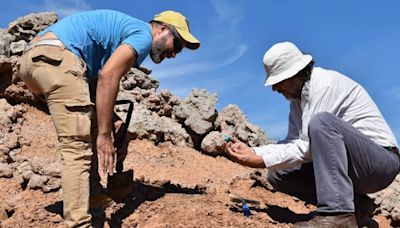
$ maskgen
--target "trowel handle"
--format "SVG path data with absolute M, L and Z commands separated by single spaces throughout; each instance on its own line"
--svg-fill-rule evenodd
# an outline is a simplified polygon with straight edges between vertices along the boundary
M 123 146 L 126 134 L 127 134 L 127 132 L 131 118 L 133 110 L 133 102 L 130 100 L 117 100 L 114 105 L 129 104 L 128 112 L 126 118 L 122 127 L 115 133 L 113 130 L 114 138 L 114 146 L 117 150 L 121 148 Z
M 117 161 L 116 166 L 116 172 L 118 173 L 122 173 L 123 171 L 123 161 Z
M 130 100 L 117 100 L 114 105 L 129 104 L 128 112 L 125 120 L 124 123 L 120 129 L 116 133 L 113 129 L 114 139 L 114 147 L 118 150 L 123 146 L 127 132 L 130 122 L 133 110 L 133 102 Z M 117 173 L 122 173 L 123 169 L 123 161 L 117 161 L 116 165 L 116 169 Z

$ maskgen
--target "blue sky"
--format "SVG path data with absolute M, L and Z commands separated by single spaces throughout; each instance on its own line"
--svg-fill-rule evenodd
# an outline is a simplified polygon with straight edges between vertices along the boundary
M 174 59 L 165 61 L 159 65 L 155 65 L 148 58 L 142 65 L 153 69 L 153 76 L 161 81 L 161 88 L 166 89 L 181 97 L 186 97 L 192 88 L 204 88 L 211 92 L 217 93 L 219 97 L 218 110 L 231 103 L 237 104 L 247 116 L 250 122 L 262 127 L 272 139 L 283 139 L 286 135 L 289 104 L 281 95 L 273 93 L 270 87 L 264 87 L 265 74 L 262 63 L 262 58 L 266 50 L 277 42 L 290 41 L 294 43 L 303 51 L 309 53 L 314 57 L 317 66 L 337 70 L 363 85 L 377 104 L 400 142 L 400 121 L 398 117 L 400 112 L 400 32 L 399 28 L 400 20 L 400 1 L 367 1 L 355 0 L 351 1 L 339 0 L 334 1 L 320 0 L 291 1 L 287 0 L 276 1 L 268 0 L 167 0 L 126 1 L 84 0 L 2 0 L 0 27 L 5 29 L 11 21 L 30 12 L 55 11 L 61 17 L 81 11 L 106 8 L 118 10 L 148 22 L 157 13 L 169 9 L 182 12 L 189 20 L 192 31 L 202 43 L 200 49 L 196 51 L 185 50 Z

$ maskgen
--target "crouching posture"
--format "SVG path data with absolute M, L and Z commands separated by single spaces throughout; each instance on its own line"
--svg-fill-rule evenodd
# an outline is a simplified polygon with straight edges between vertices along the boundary
M 309 221 L 296 223 L 294 227 L 357 227 L 357 221 L 360 225 L 369 215 L 366 211 L 367 193 L 373 193 L 383 189 L 391 183 L 399 172 L 400 166 L 398 144 L 391 130 L 374 102 L 362 86 L 338 72 L 313 66 L 314 62 L 311 56 L 302 54 L 296 46 L 289 42 L 275 44 L 265 53 L 263 61 L 268 76 L 265 83 L 266 86 L 272 85 L 272 90 L 281 94 L 290 101 L 289 125 L 286 139 L 275 144 L 251 148 L 236 139 L 226 145 L 226 152 L 234 160 L 244 165 L 252 167 L 265 167 L 269 169 L 269 181 L 278 190 L 298 197 L 309 202 L 314 202 L 317 206 L 317 215 Z

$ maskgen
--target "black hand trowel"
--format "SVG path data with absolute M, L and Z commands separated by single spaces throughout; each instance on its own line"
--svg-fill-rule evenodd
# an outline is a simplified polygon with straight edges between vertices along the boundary
M 133 180 L 133 170 L 131 169 L 123 172 L 123 159 L 117 159 L 116 166 L 116 173 L 112 176 L 108 176 L 107 181 L 107 194 L 116 202 L 121 202 L 125 196 L 129 194 L 132 190 L 133 184 L 132 186 Z M 121 149 L 125 142 L 127 132 L 131 118 L 133 110 L 133 102 L 130 100 L 117 100 L 115 105 L 120 105 L 129 104 L 129 106 L 127 114 L 126 119 L 122 125 L 116 133 L 113 129 L 114 139 L 114 146 L 117 151 Z M 117 156 L 118 158 L 118 152 Z

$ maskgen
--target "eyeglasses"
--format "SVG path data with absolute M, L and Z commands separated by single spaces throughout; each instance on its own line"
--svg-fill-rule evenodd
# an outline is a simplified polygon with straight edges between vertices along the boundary
M 181 52 L 181 51 L 183 48 L 181 44 L 180 37 L 176 30 L 174 29 L 176 28 L 170 27 L 169 29 L 171 33 L 173 36 L 174 52 L 177 53 Z

